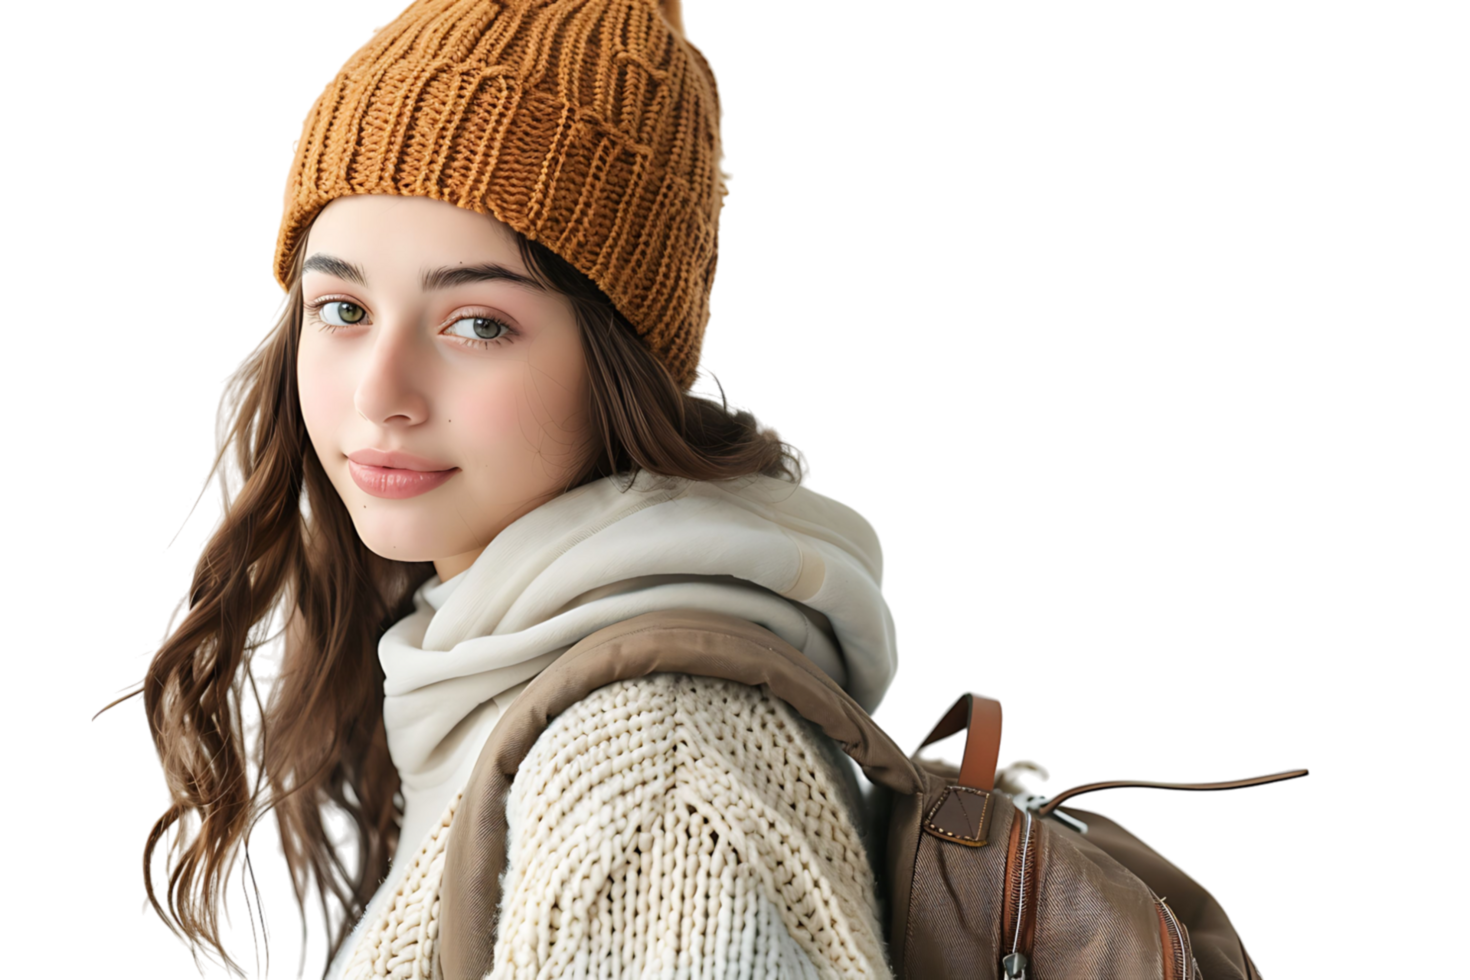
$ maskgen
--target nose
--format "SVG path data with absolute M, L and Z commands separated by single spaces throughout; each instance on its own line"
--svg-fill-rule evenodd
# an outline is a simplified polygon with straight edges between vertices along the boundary
M 429 416 L 429 405 L 423 382 L 425 366 L 417 350 L 414 333 L 410 325 L 390 325 L 379 330 L 355 392 L 354 403 L 359 414 L 369 421 L 383 426 L 408 426 L 423 423 Z

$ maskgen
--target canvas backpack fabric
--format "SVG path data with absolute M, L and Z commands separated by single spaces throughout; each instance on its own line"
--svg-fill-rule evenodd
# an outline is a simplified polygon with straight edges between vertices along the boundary
M 876 787 L 871 842 L 883 899 L 890 965 L 899 980 L 1149 978 L 1172 980 L 1257 980 L 1260 975 L 1224 911 L 1206 890 L 1121 827 L 1099 814 L 1060 805 L 1076 794 L 1120 784 L 1093 784 L 1057 796 L 1047 803 L 1014 799 L 994 787 L 1000 716 L 998 703 L 968 696 L 956 703 L 924 744 L 966 729 L 966 751 L 960 767 L 919 760 L 905 753 L 840 686 L 791 645 L 754 623 L 723 613 L 689 610 L 648 612 L 589 634 L 541 672 L 513 702 L 485 744 L 468 783 L 448 842 L 440 901 L 436 973 L 448 980 L 481 980 L 491 965 L 506 852 L 506 801 L 519 765 L 550 720 L 600 686 L 669 671 L 765 687 L 841 746 Z M 1176 788 L 1226 788 L 1306 774 L 1300 771 L 1229 783 Z

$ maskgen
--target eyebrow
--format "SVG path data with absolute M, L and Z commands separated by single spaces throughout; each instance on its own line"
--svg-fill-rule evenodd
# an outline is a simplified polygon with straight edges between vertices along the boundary
M 497 263 L 491 262 L 468 266 L 446 267 L 422 271 L 420 287 L 426 291 L 444 289 L 475 282 L 507 281 L 545 292 L 544 287 L 537 281 Z M 309 271 L 319 271 L 367 288 L 367 279 L 360 266 L 324 253 L 316 253 L 306 259 L 302 268 L 302 275 Z

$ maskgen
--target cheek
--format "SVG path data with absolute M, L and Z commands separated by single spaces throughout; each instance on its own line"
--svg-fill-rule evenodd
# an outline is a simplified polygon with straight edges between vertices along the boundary
M 513 465 L 530 457 L 541 457 L 550 462 L 565 462 L 564 455 L 583 439 L 582 381 L 579 377 L 553 376 L 548 371 L 526 369 L 511 371 L 466 387 L 445 405 L 452 423 L 447 426 L 463 456 L 491 467 Z
M 321 444 L 339 430 L 343 420 L 352 416 L 355 387 L 344 364 L 323 356 L 310 341 L 304 341 L 299 349 L 297 375 L 299 397 L 304 421 L 309 434 L 320 453 L 328 447 Z
M 450 437 L 466 459 L 491 463 L 504 460 L 507 454 L 522 451 L 529 435 L 527 424 L 529 415 L 524 379 L 518 371 L 457 386 L 440 400 Z

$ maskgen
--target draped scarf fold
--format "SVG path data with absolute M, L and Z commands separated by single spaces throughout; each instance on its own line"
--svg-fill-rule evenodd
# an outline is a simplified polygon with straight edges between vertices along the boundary
M 656 476 L 643 471 L 628 490 L 626 474 L 601 479 L 567 492 L 524 514 L 499 533 L 468 569 L 444 583 L 434 576 L 413 594 L 415 611 L 387 630 L 378 647 L 385 676 L 384 720 L 391 756 L 401 776 L 405 805 L 402 843 L 410 849 L 467 779 L 478 753 L 504 708 L 537 673 L 578 640 L 608 625 L 654 610 L 699 609 L 727 612 L 763 626 L 804 652 L 869 711 L 877 706 L 896 669 L 894 624 L 881 592 L 881 551 L 875 531 L 855 510 L 806 488 L 764 475 L 716 482 Z

